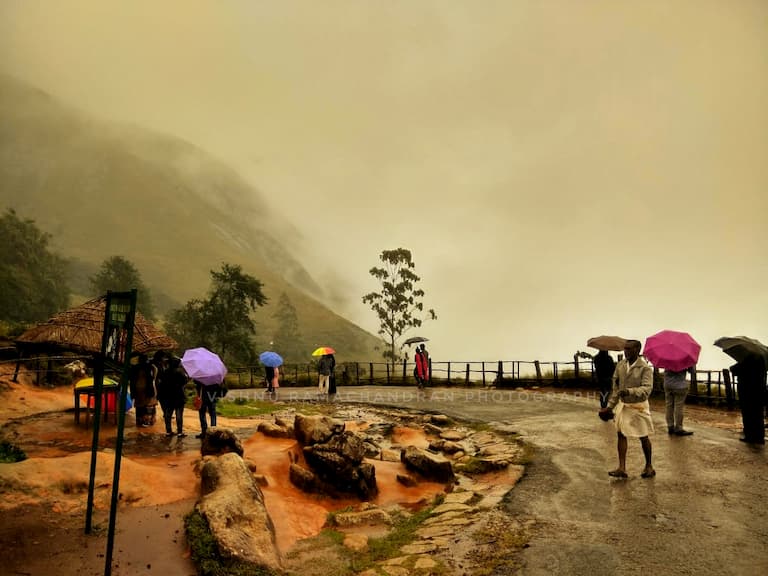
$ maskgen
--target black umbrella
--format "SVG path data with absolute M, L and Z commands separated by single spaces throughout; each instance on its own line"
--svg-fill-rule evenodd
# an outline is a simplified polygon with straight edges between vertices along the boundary
M 757 340 L 744 336 L 736 336 L 734 337 L 722 337 L 716 340 L 713 344 L 719 347 L 727 354 L 739 362 L 750 356 L 754 355 L 761 356 L 768 365 L 768 347 Z
M 411 337 L 405 340 L 404 343 L 406 345 L 411 345 L 417 343 L 424 342 L 428 341 L 428 338 L 417 336 L 413 337 Z

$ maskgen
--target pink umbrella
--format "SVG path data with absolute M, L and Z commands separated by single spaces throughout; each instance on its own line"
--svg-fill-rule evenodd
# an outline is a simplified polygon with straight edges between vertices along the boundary
M 701 346 L 687 333 L 669 330 L 664 330 L 647 338 L 644 347 L 644 356 L 656 367 L 672 371 L 683 371 L 695 365 L 698 361 Z

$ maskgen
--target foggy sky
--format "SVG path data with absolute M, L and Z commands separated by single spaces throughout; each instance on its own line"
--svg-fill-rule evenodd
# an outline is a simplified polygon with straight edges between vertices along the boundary
M 768 3 L 759 0 L 403 1 L 311 1 L 133 2 L 4 0 L 0 5 L 0 69 L 100 118 L 143 126 L 187 139 L 233 166 L 264 195 L 274 210 L 301 230 L 303 263 L 336 298 L 338 312 L 375 333 L 375 317 L 359 299 L 377 286 L 368 274 L 383 249 L 411 248 L 428 306 L 435 308 L 439 319 L 424 326 L 434 360 L 569 360 L 590 336 L 607 333 L 641 340 L 662 328 L 689 331 L 703 346 L 700 367 L 718 369 L 732 361 L 710 343 L 721 335 L 747 334 L 768 343 L 768 257 Z

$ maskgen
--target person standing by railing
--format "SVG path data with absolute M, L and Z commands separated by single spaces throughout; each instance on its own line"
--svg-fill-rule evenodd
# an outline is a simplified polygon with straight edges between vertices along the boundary
M 748 355 L 729 369 L 737 378 L 737 390 L 743 425 L 743 435 L 739 440 L 753 444 L 765 444 L 764 408 L 766 401 L 766 364 L 763 358 L 757 355 Z
M 683 428 L 683 414 L 685 402 L 688 391 L 688 384 L 686 380 L 686 370 L 680 371 L 664 370 L 664 383 L 665 403 L 666 411 L 665 415 L 669 435 L 673 434 L 679 436 L 688 436 L 694 433 Z
M 318 363 L 318 368 L 319 379 L 318 386 L 320 395 L 324 398 L 327 398 L 329 391 L 329 385 L 330 377 L 335 367 L 335 359 L 333 354 L 325 354 L 320 359 Z
M 420 344 L 422 345 L 416 349 L 414 361 L 416 365 L 414 374 L 417 382 L 417 386 L 420 390 L 424 388 L 424 386 L 428 379 L 428 356 L 424 344 Z
M 615 363 L 608 351 L 601 350 L 593 357 L 592 357 L 600 395 L 600 408 L 606 408 L 611 390 L 612 379 L 615 369 Z

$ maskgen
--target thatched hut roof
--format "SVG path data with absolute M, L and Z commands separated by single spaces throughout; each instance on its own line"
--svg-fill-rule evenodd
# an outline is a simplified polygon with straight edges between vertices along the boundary
M 76 307 L 57 314 L 47 321 L 28 330 L 16 339 L 16 344 L 19 349 L 56 350 L 64 350 L 87 354 L 97 354 L 101 352 L 102 337 L 106 304 L 106 296 L 102 296 Z M 159 350 L 171 350 L 178 346 L 177 342 L 155 327 L 137 311 L 135 318 L 132 351 L 136 353 L 148 353 Z

